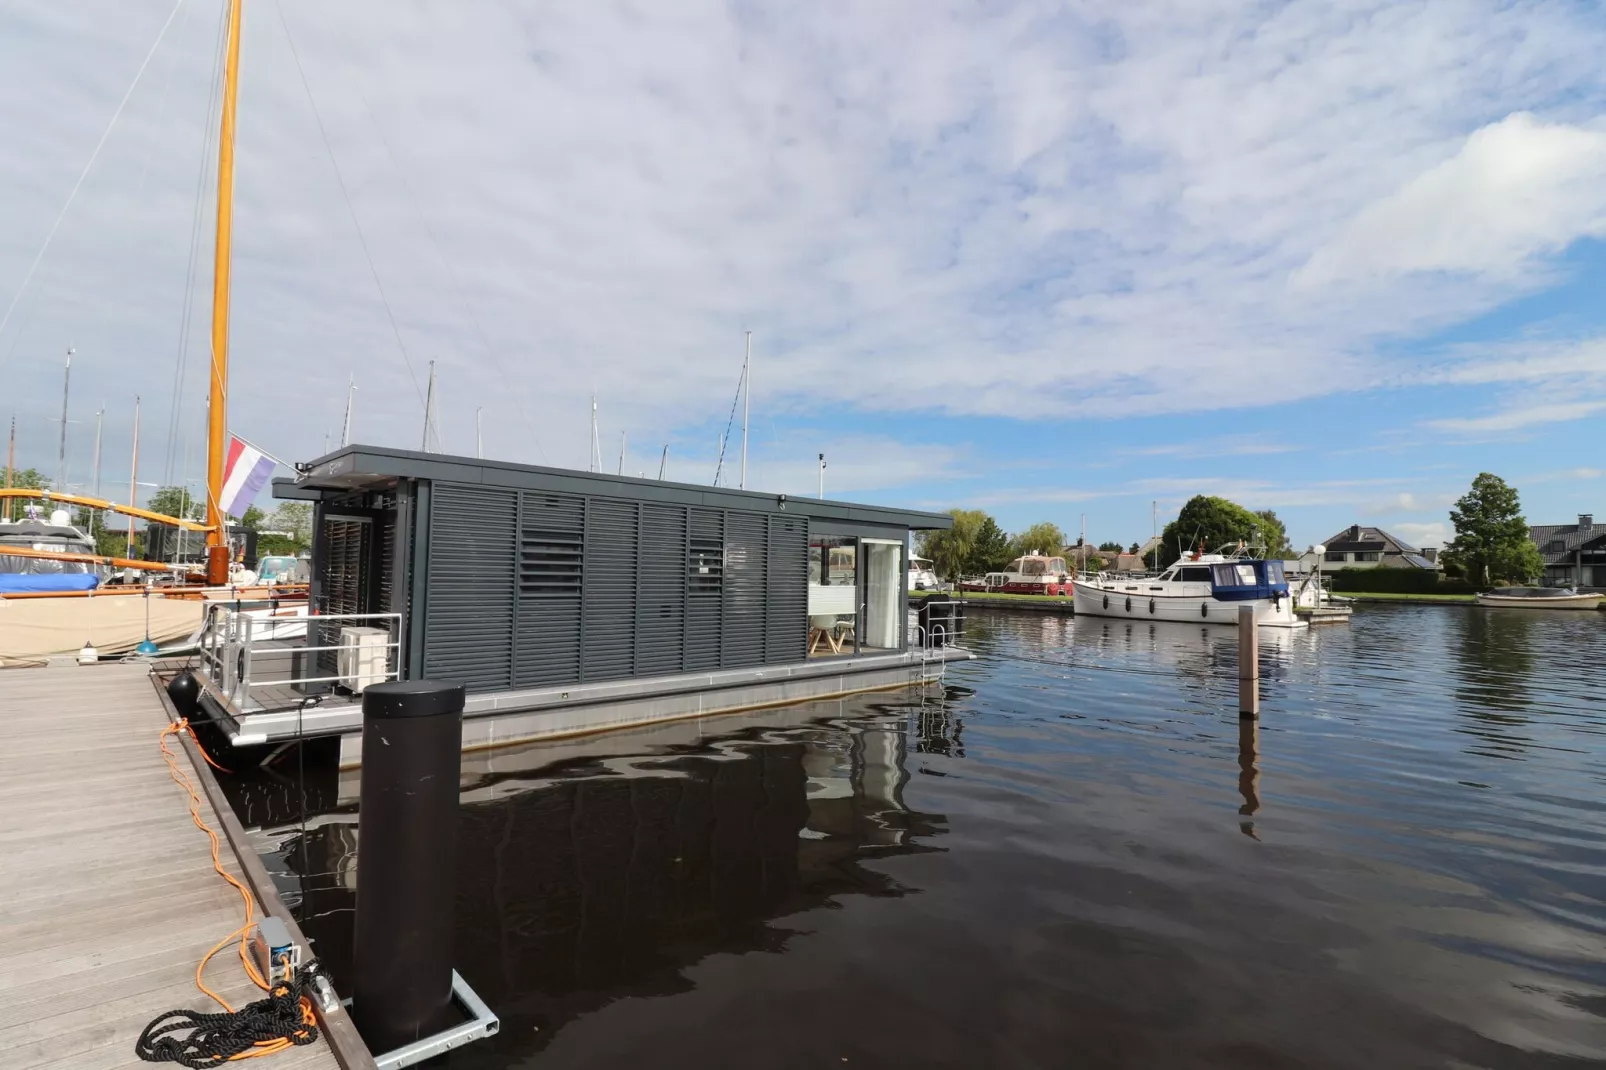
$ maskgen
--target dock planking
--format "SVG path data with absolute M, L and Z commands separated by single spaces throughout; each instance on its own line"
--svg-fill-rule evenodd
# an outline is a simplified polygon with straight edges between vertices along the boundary
M 207 949 L 243 924 L 241 895 L 213 872 L 208 838 L 190 820 L 187 794 L 172 781 L 157 742 L 168 715 L 142 664 L 112 664 L 0 670 L 0 1009 L 0 1066 L 108 1070 L 148 1066 L 134 1056 L 134 1041 L 151 1018 L 171 1009 L 219 1010 L 193 983 L 194 968 Z M 208 984 L 237 1007 L 260 997 L 230 946 L 214 957 L 205 975 Z M 324 1038 L 262 1060 L 263 1070 L 336 1070 L 341 1064 Z M 223 868 L 245 882 L 243 867 L 223 835 L 223 820 L 198 781 L 203 817 L 220 834 Z M 171 741 L 183 773 L 198 778 L 182 748 Z

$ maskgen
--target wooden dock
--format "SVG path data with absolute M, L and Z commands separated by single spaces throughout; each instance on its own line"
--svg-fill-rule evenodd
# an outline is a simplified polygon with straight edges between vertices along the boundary
M 196 965 L 209 948 L 243 923 L 241 895 L 213 871 L 208 837 L 191 822 L 187 794 L 173 782 L 159 749 L 159 732 L 169 721 L 167 708 L 142 664 L 112 664 L 0 670 L 0 1066 L 82 1070 L 150 1066 L 135 1057 L 135 1040 L 151 1018 L 171 1009 L 220 1010 L 193 983 Z M 338 1011 L 318 1042 L 250 1062 L 264 1070 L 353 1070 L 374 1065 L 343 1012 Z M 238 1007 L 261 996 L 230 947 L 213 958 L 205 975 L 209 985 Z M 224 838 L 221 854 L 225 868 L 258 892 L 258 912 L 286 916 L 254 855 L 242 859 Z M 198 775 L 187 752 L 169 737 L 180 767 L 203 794 L 202 816 L 223 837 L 232 821 L 209 778 Z

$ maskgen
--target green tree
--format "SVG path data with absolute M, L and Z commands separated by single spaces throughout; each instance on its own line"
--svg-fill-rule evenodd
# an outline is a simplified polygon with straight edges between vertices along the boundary
M 971 551 L 963 568 L 967 575 L 977 576 L 1002 569 L 1009 562 L 1011 555 L 1009 538 L 992 517 L 985 514 L 977 531 Z
M 1011 557 L 1035 552 L 1050 556 L 1060 555 L 1065 547 L 1065 537 L 1061 529 L 1051 522 L 1044 521 L 1036 524 L 1009 538 Z
M 1167 524 L 1162 533 L 1162 543 L 1146 558 L 1149 568 L 1160 568 L 1173 562 L 1180 554 L 1195 551 L 1202 543 L 1206 552 L 1213 552 L 1226 545 L 1235 545 L 1239 542 L 1258 546 L 1267 536 L 1266 527 L 1276 525 L 1269 537 L 1286 543 L 1288 538 L 1273 513 L 1258 514 L 1222 497 L 1197 495 L 1185 504 L 1176 519 Z
M 255 504 L 247 507 L 239 522 L 241 527 L 248 531 L 259 531 L 265 515 Z
M 1123 547 L 1121 543 L 1113 541 L 1106 541 L 1099 544 L 1097 548 L 1100 552 L 1119 554 L 1123 552 Z
M 1537 579 L 1543 569 L 1543 562 L 1536 545 L 1532 542 L 1528 525 L 1522 514 L 1517 491 L 1498 476 L 1485 472 L 1475 478 L 1468 493 L 1457 501 L 1449 515 L 1456 533 L 1444 552 L 1446 567 L 1458 570 L 1475 586 L 1482 588 L 1506 582 L 1527 583 Z
M 10 480 L 9 486 L 13 489 L 33 489 L 46 490 L 50 488 L 52 482 L 35 468 L 9 470 Z M 23 498 L 7 498 L 0 514 L 8 518 L 20 518 L 26 516 L 26 506 L 30 504 L 42 504 L 42 500 Z
M 918 556 L 932 561 L 934 569 L 940 578 L 948 580 L 961 579 L 981 527 L 988 514 L 978 510 L 954 509 L 948 510 L 954 521 L 953 527 L 947 530 L 922 532 L 917 541 Z
M 1263 556 L 1270 559 L 1274 558 L 1291 559 L 1297 556 L 1289 541 L 1284 524 L 1276 515 L 1272 509 L 1256 511 L 1254 515 L 1259 518 L 1258 542 L 1263 549 Z
M 164 515 L 194 520 L 202 504 L 191 495 L 187 487 L 179 486 L 164 486 L 157 489 L 150 497 L 145 508 Z
M 1130 547 L 1126 552 L 1130 554 L 1137 554 L 1141 548 L 1141 544 L 1137 542 L 1133 542 Z
M 311 545 L 312 516 L 310 503 L 297 501 L 283 501 L 269 516 L 264 525 L 266 529 L 285 533 L 289 540 L 303 550 Z

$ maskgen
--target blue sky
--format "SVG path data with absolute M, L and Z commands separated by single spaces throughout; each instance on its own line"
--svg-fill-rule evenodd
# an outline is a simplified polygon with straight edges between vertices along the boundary
M 654 473 L 667 442 L 671 478 L 710 481 L 750 328 L 756 361 L 749 485 L 793 494 L 813 492 L 822 450 L 829 495 L 928 507 L 983 506 L 1015 529 L 1044 518 L 1097 539 L 1137 540 L 1198 491 L 1278 510 L 1300 546 L 1361 520 L 1430 546 L 1447 538 L 1447 505 L 1484 469 L 1515 482 L 1535 523 L 1606 508 L 1606 16 L 1598 6 L 1541 2 L 813 5 L 396 4 L 247 0 L 238 151 L 231 425 L 283 458 L 307 459 L 338 431 L 348 375 L 357 379 L 356 439 L 415 447 L 428 361 L 437 362 L 445 448 L 472 453 L 477 408 L 491 457 L 584 467 L 594 391 L 608 468 L 628 434 L 627 470 Z M 126 494 L 133 395 L 142 395 L 142 483 L 199 476 L 210 274 L 212 89 L 221 0 L 61 1 L 0 12 L 0 419 L 15 410 L 21 460 L 54 471 L 63 351 L 76 346 L 68 482 L 89 481 L 95 410 L 106 408 L 103 490 Z

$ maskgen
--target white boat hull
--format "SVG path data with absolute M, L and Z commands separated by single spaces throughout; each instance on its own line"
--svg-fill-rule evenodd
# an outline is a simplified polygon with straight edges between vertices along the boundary
M 1581 594 L 1547 597 L 1514 597 L 1486 594 L 1478 594 L 1478 604 L 1491 607 L 1558 610 L 1595 610 L 1599 608 L 1606 595 L 1596 594 Z
M 1253 607 L 1257 626 L 1295 628 L 1307 626 L 1308 622 L 1296 615 L 1292 598 L 1223 601 L 1207 593 L 1193 594 L 1170 593 L 1150 590 L 1151 585 L 1141 580 L 1128 582 L 1120 581 L 1089 582 L 1078 580 L 1073 583 L 1074 610 L 1077 615 L 1172 622 L 1236 625 L 1241 606 Z

